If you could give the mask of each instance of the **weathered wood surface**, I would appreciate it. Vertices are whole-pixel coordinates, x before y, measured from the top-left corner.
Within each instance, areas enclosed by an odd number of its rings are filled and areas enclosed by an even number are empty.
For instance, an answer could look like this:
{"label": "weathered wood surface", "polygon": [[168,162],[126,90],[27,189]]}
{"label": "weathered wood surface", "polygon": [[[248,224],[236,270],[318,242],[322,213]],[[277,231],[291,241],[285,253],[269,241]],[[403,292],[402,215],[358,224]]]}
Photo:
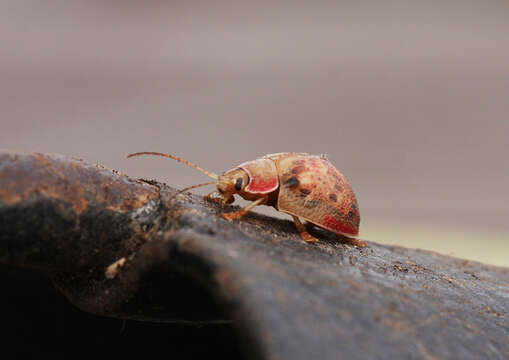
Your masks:
{"label": "weathered wood surface", "polygon": [[[292,222],[253,214],[231,224],[220,217],[221,207],[203,201],[201,197],[186,194],[169,201],[175,190],[161,183],[133,179],[103,167],[56,155],[0,153],[0,263],[38,269],[51,277],[55,286],[74,304],[85,311],[108,316],[148,320],[214,323],[232,322],[243,345],[246,357],[265,359],[375,359],[399,358],[420,359],[509,359],[509,270],[423,251],[368,243],[368,248],[361,249],[337,242],[332,236],[320,230],[312,232],[322,240],[316,245],[302,242]],[[222,316],[212,309],[217,305],[223,309]]]}

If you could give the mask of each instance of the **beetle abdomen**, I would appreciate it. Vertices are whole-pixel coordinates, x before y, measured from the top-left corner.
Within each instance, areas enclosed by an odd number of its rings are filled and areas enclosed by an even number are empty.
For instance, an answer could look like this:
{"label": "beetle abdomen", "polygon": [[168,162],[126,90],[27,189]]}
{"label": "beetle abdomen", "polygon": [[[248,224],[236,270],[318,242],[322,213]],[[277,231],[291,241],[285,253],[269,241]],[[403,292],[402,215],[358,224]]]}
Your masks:
{"label": "beetle abdomen", "polygon": [[277,205],[278,210],[303,218],[318,226],[339,234],[354,236],[358,235],[360,217],[356,198],[347,180],[330,162],[319,156],[296,154],[284,154],[275,160],[279,176],[280,188]]}

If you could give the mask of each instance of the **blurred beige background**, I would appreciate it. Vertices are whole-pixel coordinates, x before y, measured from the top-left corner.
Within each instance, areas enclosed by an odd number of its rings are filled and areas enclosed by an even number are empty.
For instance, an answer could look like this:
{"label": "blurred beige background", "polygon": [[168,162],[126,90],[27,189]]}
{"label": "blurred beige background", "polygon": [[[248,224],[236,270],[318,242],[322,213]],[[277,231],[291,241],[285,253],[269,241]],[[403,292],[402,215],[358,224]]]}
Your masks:
{"label": "blurred beige background", "polygon": [[505,1],[258,1],[254,2],[214,1],[70,1],[66,0],[42,1],[0,1],[0,148],[66,154],[101,163],[136,177],[155,178],[180,187],[205,181],[204,175],[182,165],[158,158],[125,159],[126,153],[145,150],[172,152],[217,173],[265,153],[292,151],[329,154],[330,159],[349,179],[361,204],[361,237],[375,241],[431,249],[456,256],[509,266],[509,163],[509,4]]}

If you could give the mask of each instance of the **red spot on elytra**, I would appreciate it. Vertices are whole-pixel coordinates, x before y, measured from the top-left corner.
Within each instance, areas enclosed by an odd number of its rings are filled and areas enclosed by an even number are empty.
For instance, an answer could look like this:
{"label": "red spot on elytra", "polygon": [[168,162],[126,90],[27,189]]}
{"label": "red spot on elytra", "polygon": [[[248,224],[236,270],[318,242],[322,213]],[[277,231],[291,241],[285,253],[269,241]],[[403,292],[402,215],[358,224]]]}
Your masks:
{"label": "red spot on elytra", "polygon": [[355,236],[359,235],[358,234],[358,229],[352,226],[342,222],[329,215],[325,215],[323,218],[322,222],[322,226],[326,227],[326,228],[339,233],[344,234]]}
{"label": "red spot on elytra", "polygon": [[254,177],[252,178],[251,178],[249,183],[247,187],[246,188],[247,191],[255,193],[258,192],[264,192],[272,190],[276,188],[278,188],[277,187],[279,183],[277,178],[268,178],[258,177]]}
{"label": "red spot on elytra", "polygon": [[306,167],[304,165],[300,164],[296,166],[291,170],[292,174],[298,175],[299,174],[305,171],[306,169]]}

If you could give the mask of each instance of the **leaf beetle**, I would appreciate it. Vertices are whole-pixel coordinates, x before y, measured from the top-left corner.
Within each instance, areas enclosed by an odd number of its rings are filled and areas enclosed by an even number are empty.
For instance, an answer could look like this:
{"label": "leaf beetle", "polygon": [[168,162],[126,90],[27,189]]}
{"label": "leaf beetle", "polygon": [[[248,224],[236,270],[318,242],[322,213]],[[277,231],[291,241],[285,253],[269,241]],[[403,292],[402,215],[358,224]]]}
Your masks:
{"label": "leaf beetle", "polygon": [[302,223],[301,218],[319,227],[339,235],[345,236],[340,240],[362,247],[366,246],[365,242],[354,238],[359,235],[360,215],[356,198],[350,185],[344,176],[330,163],[325,155],[313,155],[297,152],[289,152],[269,154],[255,160],[244,162],[232,169],[218,175],[174,155],[156,152],[138,152],[128,155],[128,158],[141,155],[152,155],[161,156],[173,159],[196,169],[214,179],[214,181],[187,187],[177,193],[203,186],[215,184],[217,188],[206,196],[207,200],[222,204],[229,204],[234,202],[234,193],[252,202],[238,211],[229,213],[223,213],[222,217],[229,221],[241,218],[256,206],[261,205],[273,206],[277,210],[291,215],[303,240],[307,242],[318,242],[316,238],[309,234]]}

